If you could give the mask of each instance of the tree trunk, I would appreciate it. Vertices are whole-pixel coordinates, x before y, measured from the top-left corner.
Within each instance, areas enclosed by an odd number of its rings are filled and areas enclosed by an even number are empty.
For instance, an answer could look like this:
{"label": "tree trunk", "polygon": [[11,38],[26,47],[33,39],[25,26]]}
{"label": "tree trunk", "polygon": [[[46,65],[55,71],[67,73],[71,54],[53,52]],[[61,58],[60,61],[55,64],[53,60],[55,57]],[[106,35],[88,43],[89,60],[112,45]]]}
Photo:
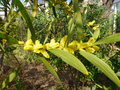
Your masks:
{"label": "tree trunk", "polygon": [[103,4],[104,5],[106,10],[105,11],[103,15],[104,18],[107,18],[110,14],[111,8],[113,4],[114,0],[102,0]]}

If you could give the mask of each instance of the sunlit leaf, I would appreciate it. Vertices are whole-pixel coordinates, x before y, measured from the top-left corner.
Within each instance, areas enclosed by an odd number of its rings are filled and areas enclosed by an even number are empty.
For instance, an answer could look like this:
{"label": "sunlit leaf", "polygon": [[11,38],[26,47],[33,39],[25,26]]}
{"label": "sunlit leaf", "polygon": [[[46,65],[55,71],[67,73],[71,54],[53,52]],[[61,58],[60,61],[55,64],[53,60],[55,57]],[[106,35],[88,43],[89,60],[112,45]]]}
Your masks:
{"label": "sunlit leaf", "polygon": [[16,76],[16,72],[12,72],[9,76],[9,82],[11,82]]}
{"label": "sunlit leaf", "polygon": [[74,15],[75,22],[78,27],[81,28],[83,24],[82,19],[81,13],[80,12],[76,12]]}
{"label": "sunlit leaf", "polygon": [[57,49],[48,50],[50,51],[50,52],[59,57],[65,62],[78,70],[84,74],[88,75],[88,72],[84,65],[83,65],[79,59],[78,59],[73,55],[65,51]]}
{"label": "sunlit leaf", "polygon": [[96,45],[102,44],[106,44],[116,42],[120,41],[120,33],[116,33],[112,35],[111,35],[100,40],[94,43]]}
{"label": "sunlit leaf", "polygon": [[81,55],[85,57],[85,58],[99,69],[111,80],[117,85],[120,86],[120,81],[114,72],[109,66],[108,64],[107,64],[103,61],[94,55],[90,53],[83,50],[81,50],[80,53]]}
{"label": "sunlit leaf", "polygon": [[117,72],[116,75],[120,77],[120,72]]}
{"label": "sunlit leaf", "polygon": [[96,40],[98,38],[100,34],[100,30],[96,30],[93,35],[93,36]]}
{"label": "sunlit leaf", "polygon": [[18,73],[18,69],[15,70],[11,73],[9,75],[2,83],[0,87],[2,89],[3,89],[8,86],[8,84],[12,82],[16,77]]}

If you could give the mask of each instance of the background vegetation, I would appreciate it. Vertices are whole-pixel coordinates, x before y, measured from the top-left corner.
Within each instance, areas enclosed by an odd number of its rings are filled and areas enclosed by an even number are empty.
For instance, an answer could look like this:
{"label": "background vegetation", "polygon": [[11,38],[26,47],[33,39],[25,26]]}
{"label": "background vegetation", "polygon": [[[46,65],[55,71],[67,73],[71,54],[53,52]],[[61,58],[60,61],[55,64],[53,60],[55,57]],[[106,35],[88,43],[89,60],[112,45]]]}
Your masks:
{"label": "background vegetation", "polygon": [[23,3],[19,0],[0,0],[1,5],[3,5],[3,9],[5,14],[5,19],[0,18],[0,89],[14,90],[29,90],[27,89],[34,90],[44,89],[67,90],[78,90],[76,89],[85,90],[95,90],[99,89],[108,90],[119,90],[120,84],[120,52],[119,43],[120,39],[119,26],[119,21],[120,17],[118,12],[116,20],[116,31],[118,32],[113,34],[113,29],[114,20],[111,13],[109,9],[113,3],[114,0],[103,0],[100,6],[98,0],[92,1],[89,3],[85,3],[84,0],[72,0],[68,3],[64,0],[47,0],[42,3],[39,3],[39,0],[25,0]]}

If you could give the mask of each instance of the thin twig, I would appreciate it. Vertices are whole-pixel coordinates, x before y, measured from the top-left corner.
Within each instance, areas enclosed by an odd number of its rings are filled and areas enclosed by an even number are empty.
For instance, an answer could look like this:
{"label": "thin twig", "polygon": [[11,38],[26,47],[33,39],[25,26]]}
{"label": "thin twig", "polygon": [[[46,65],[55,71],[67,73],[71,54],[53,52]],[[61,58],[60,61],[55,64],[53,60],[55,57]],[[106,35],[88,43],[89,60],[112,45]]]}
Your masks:
{"label": "thin twig", "polygon": [[21,65],[21,64],[15,55],[13,53],[10,55],[14,55],[13,56],[19,65],[20,67]]}

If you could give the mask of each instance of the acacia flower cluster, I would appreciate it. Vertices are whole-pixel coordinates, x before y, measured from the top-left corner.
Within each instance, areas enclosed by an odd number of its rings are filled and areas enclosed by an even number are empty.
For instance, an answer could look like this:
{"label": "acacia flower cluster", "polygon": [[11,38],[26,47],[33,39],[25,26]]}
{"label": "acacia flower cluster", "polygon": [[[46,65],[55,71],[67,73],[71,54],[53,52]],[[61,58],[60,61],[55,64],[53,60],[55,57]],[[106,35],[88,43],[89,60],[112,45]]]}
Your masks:
{"label": "acacia flower cluster", "polygon": [[94,31],[99,30],[99,25],[93,25],[95,24],[95,20],[92,21],[87,23],[87,24],[90,28],[91,26]]}
{"label": "acacia flower cluster", "polygon": [[6,39],[2,39],[2,42],[5,43],[8,41]]}
{"label": "acacia flower cluster", "polygon": [[[81,41],[79,42],[75,40],[71,42],[68,44],[67,43],[67,38],[68,36],[67,35],[63,37],[60,41],[61,42],[55,42],[55,40],[53,39],[50,40],[50,43],[42,44],[41,44],[39,40],[36,40],[34,44],[33,41],[31,39],[27,40],[24,44],[24,50],[29,51],[31,51],[35,53],[41,53],[44,57],[49,58],[50,58],[49,54],[48,54],[47,50],[54,49],[58,49],[66,51],[72,54],[74,54],[75,51],[82,50],[86,50],[88,52],[93,53],[98,50],[99,50],[99,47],[94,45],[93,42],[94,44],[95,40],[92,36],[88,41],[89,42],[83,42]],[[19,42],[21,45],[20,41]],[[23,45],[23,42],[22,43]]]}

